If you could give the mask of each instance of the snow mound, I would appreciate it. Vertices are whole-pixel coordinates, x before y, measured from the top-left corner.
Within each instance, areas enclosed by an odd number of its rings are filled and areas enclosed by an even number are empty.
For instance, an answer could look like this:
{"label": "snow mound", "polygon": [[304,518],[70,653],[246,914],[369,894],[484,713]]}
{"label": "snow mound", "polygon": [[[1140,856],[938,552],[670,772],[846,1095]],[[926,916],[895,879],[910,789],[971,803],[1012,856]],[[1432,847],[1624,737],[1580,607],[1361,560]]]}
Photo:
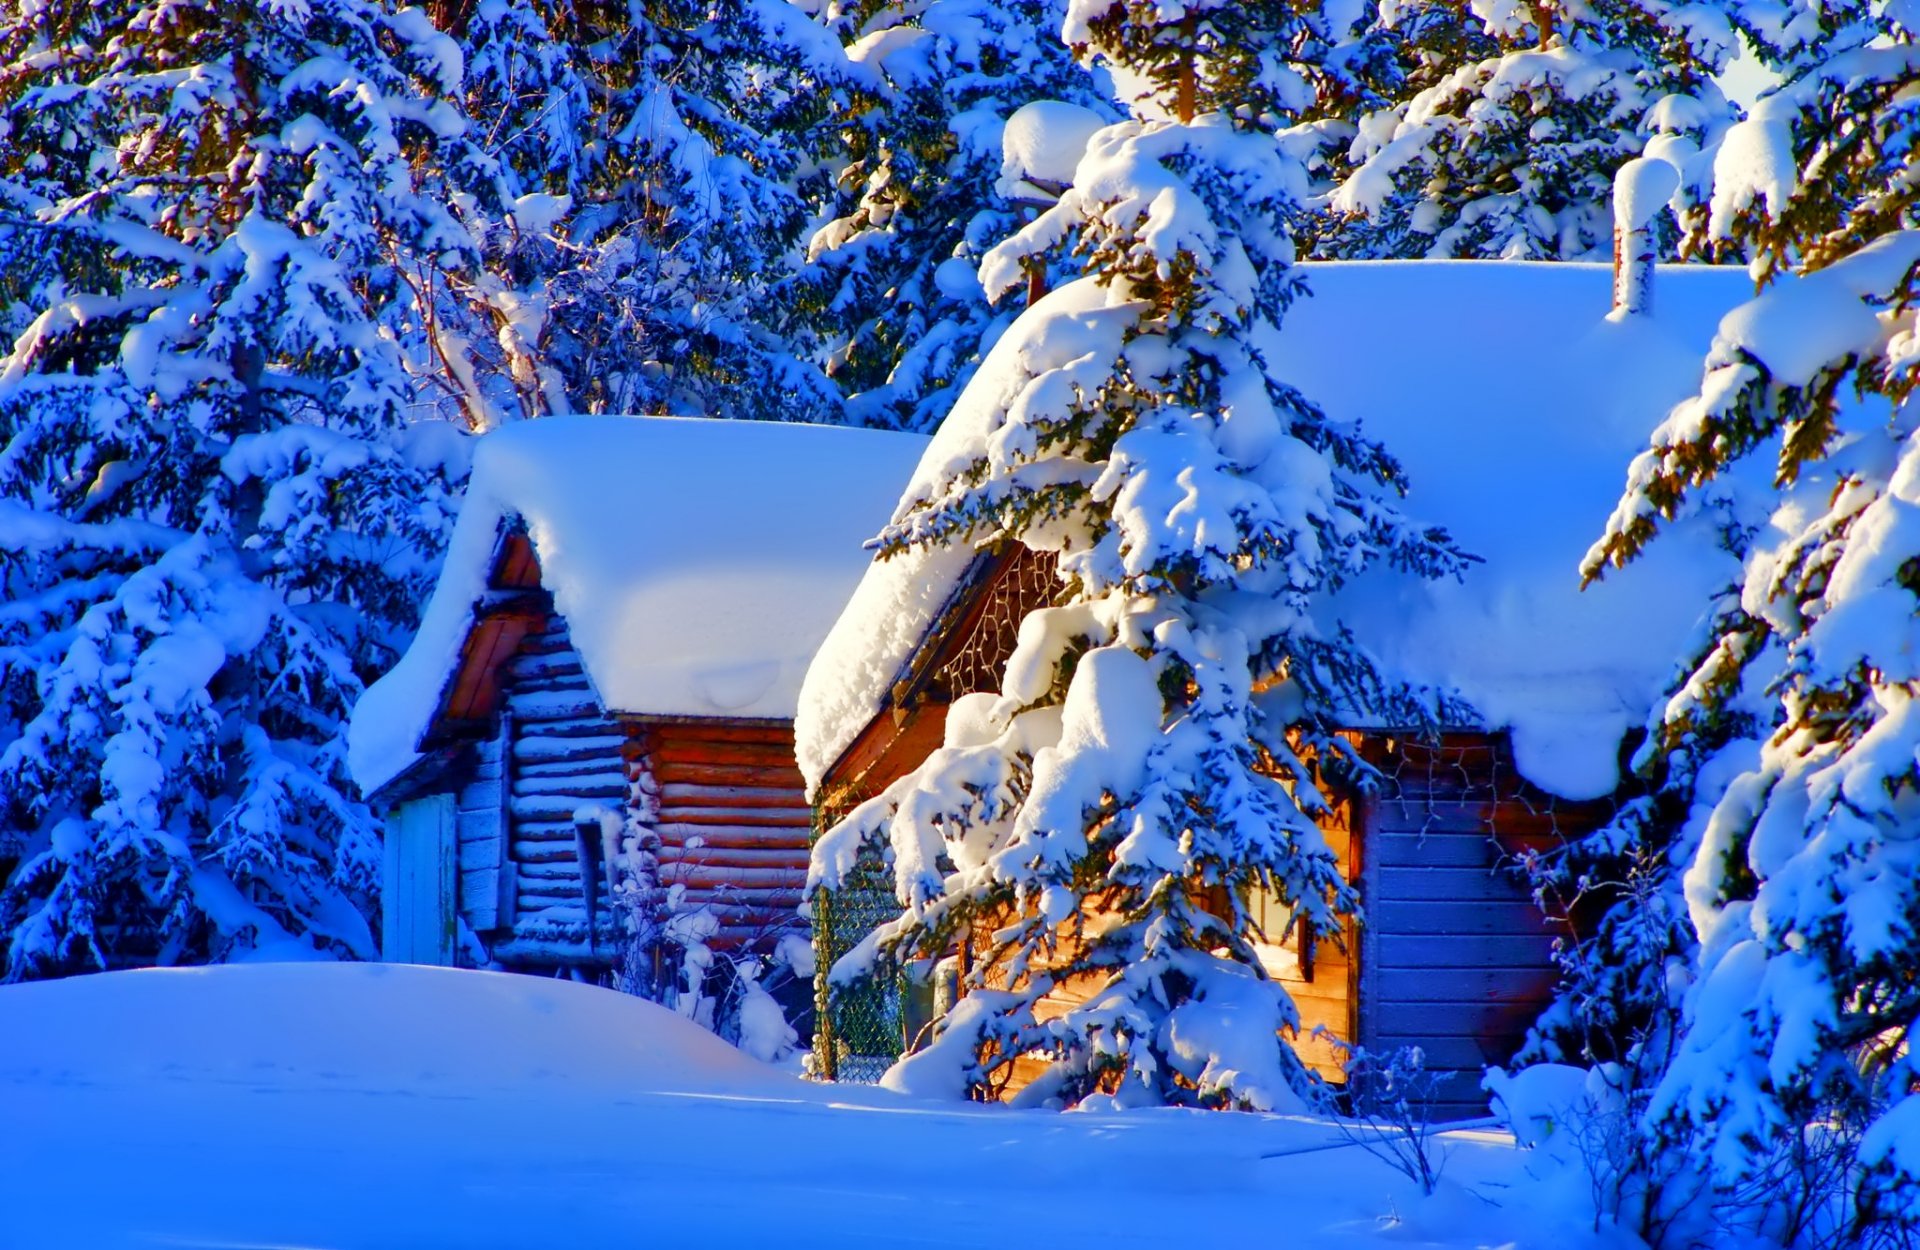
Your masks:
{"label": "snow mound", "polygon": [[757,1062],[694,1023],[645,1000],[575,983],[510,974],[391,964],[263,963],[200,968],[124,971],[0,988],[7,1028],[0,1031],[0,1083],[142,1084],[153,1081],[231,1081],[368,1093],[525,1086],[528,1082],[572,1082],[648,1091],[788,1092],[800,1086],[797,1079]]}
{"label": "snow mound", "polygon": [[1107,121],[1088,109],[1061,101],[1041,100],[1024,105],[1007,117],[1001,140],[1003,159],[1001,180],[998,187],[1001,194],[1016,194],[1022,181],[1064,185],[1074,182],[1075,172],[1093,134],[1107,126]]}
{"label": "snow mound", "polygon": [[349,734],[350,766],[364,791],[376,790],[412,763],[472,623],[502,528],[516,518],[525,525],[541,565],[542,577],[607,712],[784,719],[793,715],[803,672],[869,561],[863,544],[884,522],[897,489],[926,443],[921,436],[836,427],[678,418],[589,416],[544,418],[505,427],[478,440],[468,493],[434,594],[408,653],[357,704]]}

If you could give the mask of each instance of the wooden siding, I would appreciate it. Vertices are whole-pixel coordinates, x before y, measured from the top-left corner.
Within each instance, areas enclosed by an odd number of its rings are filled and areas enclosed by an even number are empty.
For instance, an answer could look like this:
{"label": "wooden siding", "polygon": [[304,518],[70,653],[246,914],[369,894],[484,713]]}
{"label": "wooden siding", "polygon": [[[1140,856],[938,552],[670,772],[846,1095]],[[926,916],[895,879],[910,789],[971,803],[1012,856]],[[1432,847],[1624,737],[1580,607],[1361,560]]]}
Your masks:
{"label": "wooden siding", "polygon": [[1522,856],[1596,827],[1610,815],[1609,803],[1562,803],[1528,785],[1514,771],[1505,739],[1486,735],[1448,735],[1437,745],[1372,737],[1363,745],[1368,759],[1386,775],[1386,789],[1359,802],[1366,852],[1360,879],[1367,922],[1360,939],[1364,969],[1357,1022],[1361,1044],[1376,1053],[1418,1045],[1431,1069],[1449,1074],[1436,1113],[1443,1119],[1483,1114],[1488,1102],[1479,1089],[1480,1068],[1509,1060],[1551,995],[1557,974],[1551,960],[1554,939],[1566,931],[1537,908],[1520,871]]}
{"label": "wooden siding", "polygon": [[708,906],[722,924],[713,946],[767,949],[784,934],[806,932],[798,912],[808,868],[811,815],[795,760],[791,724],[755,724],[715,719],[645,721],[636,729],[630,768],[635,784],[649,789],[655,815],[652,827],[659,839],[658,883],[663,889],[683,888],[683,906]]}

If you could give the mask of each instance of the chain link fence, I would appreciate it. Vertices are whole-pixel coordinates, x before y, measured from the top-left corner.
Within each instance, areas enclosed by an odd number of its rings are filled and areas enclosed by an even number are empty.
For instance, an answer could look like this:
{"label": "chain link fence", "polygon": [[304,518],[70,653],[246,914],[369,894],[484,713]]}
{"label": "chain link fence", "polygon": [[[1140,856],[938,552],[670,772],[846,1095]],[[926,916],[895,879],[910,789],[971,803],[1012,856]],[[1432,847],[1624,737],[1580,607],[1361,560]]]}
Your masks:
{"label": "chain link fence", "polygon": [[865,940],[876,928],[901,913],[884,866],[863,860],[844,881],[840,890],[817,890],[814,900],[816,1031],[812,1065],[814,1075],[824,1080],[873,1083],[904,1053],[908,1026],[906,997],[896,977],[870,977],[842,987],[830,984],[831,969],[838,960]]}

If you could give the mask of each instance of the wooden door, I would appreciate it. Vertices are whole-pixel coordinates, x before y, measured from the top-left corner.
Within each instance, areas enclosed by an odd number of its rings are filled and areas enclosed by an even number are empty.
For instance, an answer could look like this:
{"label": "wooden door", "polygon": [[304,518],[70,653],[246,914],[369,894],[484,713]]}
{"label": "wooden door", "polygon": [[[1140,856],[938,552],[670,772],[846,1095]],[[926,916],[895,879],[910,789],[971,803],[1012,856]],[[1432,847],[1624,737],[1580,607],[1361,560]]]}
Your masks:
{"label": "wooden door", "polygon": [[454,961],[456,918],[456,806],[453,794],[428,795],[396,806],[387,818],[383,881],[383,959],[390,962],[451,966]]}

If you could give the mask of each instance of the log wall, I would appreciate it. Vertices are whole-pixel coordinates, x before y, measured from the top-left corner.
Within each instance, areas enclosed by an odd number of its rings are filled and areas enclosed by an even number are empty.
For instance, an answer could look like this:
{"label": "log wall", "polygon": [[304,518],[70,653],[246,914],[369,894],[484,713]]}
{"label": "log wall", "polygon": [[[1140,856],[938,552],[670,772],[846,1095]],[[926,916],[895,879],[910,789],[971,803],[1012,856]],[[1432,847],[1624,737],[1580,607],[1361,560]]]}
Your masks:
{"label": "log wall", "polygon": [[811,815],[795,760],[791,723],[761,724],[702,719],[649,722],[637,729],[630,773],[636,786],[648,790],[655,815],[652,827],[659,839],[658,884],[669,891],[679,888],[682,907],[708,907],[722,924],[711,946],[768,949],[782,936],[806,931],[798,913],[808,868]]}

